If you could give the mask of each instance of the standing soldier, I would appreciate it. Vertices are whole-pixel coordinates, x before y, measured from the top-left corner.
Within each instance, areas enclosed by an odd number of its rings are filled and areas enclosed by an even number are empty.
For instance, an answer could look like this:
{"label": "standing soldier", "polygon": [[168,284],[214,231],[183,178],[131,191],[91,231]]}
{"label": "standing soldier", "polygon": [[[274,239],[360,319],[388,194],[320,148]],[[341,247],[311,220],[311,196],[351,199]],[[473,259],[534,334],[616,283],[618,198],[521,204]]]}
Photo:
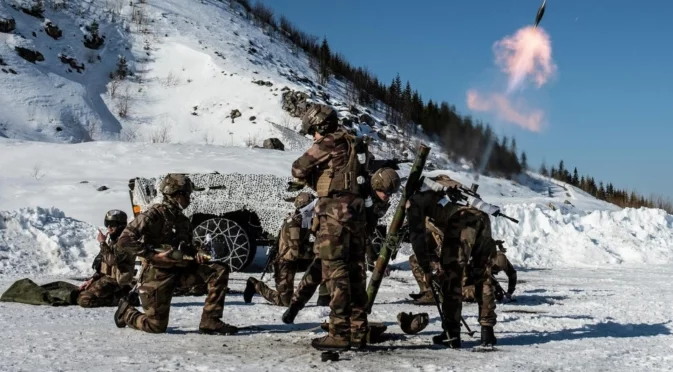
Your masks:
{"label": "standing soldier", "polygon": [[314,189],[319,198],[314,209],[319,225],[314,248],[322,265],[322,276],[331,295],[329,336],[314,339],[311,344],[315,349],[337,351],[351,349],[351,335],[365,335],[367,327],[367,316],[365,309],[367,298],[364,272],[360,269],[364,266],[365,256],[365,205],[360,193],[360,187],[366,175],[367,152],[365,145],[339,125],[336,110],[326,105],[316,104],[309,109],[302,119],[303,130],[314,137],[315,143],[299,158],[292,164],[292,176]]}
{"label": "standing soldier", "polygon": [[311,193],[303,192],[296,197],[294,203],[296,211],[286,219],[282,226],[279,234],[278,255],[274,263],[274,273],[276,285],[276,290],[272,290],[264,283],[253,277],[249,277],[243,296],[245,303],[250,303],[254,294],[259,293],[268,301],[278,306],[289,306],[294,292],[294,278],[301,260],[313,260],[313,251],[309,242],[310,230],[302,227],[302,218],[300,209],[310,204],[315,198]]}
{"label": "standing soldier", "polygon": [[[424,281],[426,285],[432,285],[432,279],[439,281],[443,296],[442,308],[445,318],[442,326],[445,332],[432,338],[434,343],[447,345],[452,348],[461,348],[460,333],[462,302],[461,282],[464,270],[468,270],[469,274],[475,281],[475,296],[479,305],[479,320],[481,327],[481,346],[491,346],[496,344],[493,328],[496,322],[494,288],[492,280],[491,267],[496,255],[495,245],[491,243],[491,228],[489,215],[477,209],[452,203],[445,192],[427,188],[421,190],[411,197],[407,205],[407,217],[409,221],[410,238],[417,261],[424,273]],[[440,259],[441,270],[433,274],[430,256],[426,240],[427,235],[425,220],[427,216],[443,232],[444,238],[442,243]],[[460,184],[445,176],[440,176],[434,180],[444,188],[450,188]]]}
{"label": "standing soldier", "polygon": [[[191,224],[182,211],[189,206],[193,186],[191,181],[187,176],[180,174],[169,174],[162,181],[159,188],[163,195],[162,203],[155,204],[135,218],[127,227],[119,238],[117,248],[125,252],[143,257],[148,262],[140,280],[139,295],[144,313],[134,308],[123,298],[114,316],[116,325],[121,328],[126,326],[152,333],[164,333],[168,324],[171,300],[180,275],[201,275],[208,284],[208,291],[203,310],[199,327],[200,332],[210,334],[236,334],[238,329],[221,321],[227,288],[229,273],[229,269],[223,265],[215,263],[208,265],[204,263],[205,253],[192,245]],[[194,256],[195,261],[182,260],[183,253]],[[167,249],[159,254],[157,249]]]}
{"label": "standing soldier", "polygon": [[[378,224],[379,219],[383,217],[390,206],[389,202],[390,196],[399,190],[401,183],[401,179],[395,170],[391,168],[381,168],[375,172],[367,184],[363,184],[363,193],[365,197],[366,232],[367,236],[367,254],[373,254],[370,240]],[[288,324],[293,323],[295,318],[299,311],[303,308],[313,295],[316,289],[322,280],[322,269],[320,259],[316,258],[312,264],[307,270],[298,286],[291,303],[289,307],[283,315],[282,319],[284,323]],[[360,347],[364,347],[364,335],[353,332],[351,335],[351,346]],[[361,267],[363,281],[366,280],[365,265]]]}
{"label": "standing soldier", "polygon": [[[418,283],[419,289],[419,294],[410,294],[414,304],[422,306],[425,305],[435,305],[435,300],[431,290],[424,280],[425,276],[425,273],[419,264],[415,254],[414,254],[409,257],[409,262],[412,273]],[[426,218],[426,229],[428,233],[427,239],[430,264],[433,271],[437,271],[441,269],[440,259],[443,237],[443,233],[427,216]]]}
{"label": "standing soldier", "polygon": [[104,217],[104,226],[108,229],[105,236],[99,229],[97,237],[101,250],[94,260],[93,266],[96,272],[92,277],[80,286],[81,291],[76,302],[82,307],[117,306],[120,299],[128,294],[132,286],[135,264],[135,256],[115,251],[114,246],[127,224],[127,214],[120,210],[109,210]]}

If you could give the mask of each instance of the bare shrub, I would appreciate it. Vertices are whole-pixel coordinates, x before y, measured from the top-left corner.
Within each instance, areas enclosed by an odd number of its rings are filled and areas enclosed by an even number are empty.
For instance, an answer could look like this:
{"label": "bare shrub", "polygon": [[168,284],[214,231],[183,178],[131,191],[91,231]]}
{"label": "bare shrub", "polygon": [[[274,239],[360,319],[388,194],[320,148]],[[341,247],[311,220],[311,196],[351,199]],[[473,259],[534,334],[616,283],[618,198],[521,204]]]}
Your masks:
{"label": "bare shrub", "polygon": [[165,123],[160,125],[157,129],[150,134],[150,143],[169,143],[171,138],[170,133],[170,128],[168,124]]}
{"label": "bare shrub", "polygon": [[129,124],[125,126],[121,129],[120,136],[120,140],[126,142],[136,142],[139,136],[138,129],[137,125]]}
{"label": "bare shrub", "polygon": [[97,122],[93,121],[91,121],[86,127],[87,136],[89,141],[93,141],[96,136],[97,136],[99,132],[99,128]]}
{"label": "bare shrub", "polygon": [[110,98],[114,99],[116,96],[116,94],[121,84],[120,80],[114,79],[112,79],[108,85],[108,90]]}
{"label": "bare shrub", "polygon": [[32,177],[36,180],[40,180],[41,179],[47,174],[42,168],[41,164],[37,163],[35,163],[32,168],[30,173]]}
{"label": "bare shrub", "polygon": [[175,73],[171,70],[168,74],[165,79],[164,84],[166,87],[170,87],[177,86],[179,83],[179,79]]}
{"label": "bare shrub", "polygon": [[126,118],[128,117],[132,102],[133,99],[131,87],[128,85],[126,85],[123,91],[117,99],[117,111],[118,115],[122,118]]}
{"label": "bare shrub", "polygon": [[256,146],[259,142],[259,136],[258,134],[252,135],[249,132],[248,137],[248,138],[246,141],[246,146],[248,147],[252,147]]}

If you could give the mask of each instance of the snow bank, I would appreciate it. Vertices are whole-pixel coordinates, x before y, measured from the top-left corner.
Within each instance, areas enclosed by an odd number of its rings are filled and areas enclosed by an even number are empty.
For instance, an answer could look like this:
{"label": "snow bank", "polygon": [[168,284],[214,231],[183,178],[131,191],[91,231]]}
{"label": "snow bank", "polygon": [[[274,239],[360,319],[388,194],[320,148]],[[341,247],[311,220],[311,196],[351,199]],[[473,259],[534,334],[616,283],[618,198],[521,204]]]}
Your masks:
{"label": "snow bank", "polygon": [[493,218],[493,235],[498,239],[504,239],[508,248],[507,255],[515,265],[527,267],[593,266],[611,264],[664,264],[673,261],[673,217],[662,210],[642,208],[638,209],[627,208],[620,211],[605,211],[579,212],[574,208],[562,208],[555,210],[536,204],[516,204],[503,207],[504,213],[521,221],[518,225],[503,218]]}
{"label": "snow bank", "polygon": [[94,238],[96,229],[92,226],[65,216],[63,212],[56,208],[41,208],[23,208],[17,211],[0,211],[0,274],[52,274],[56,275],[85,273],[89,271],[92,258],[98,251],[98,246]]}

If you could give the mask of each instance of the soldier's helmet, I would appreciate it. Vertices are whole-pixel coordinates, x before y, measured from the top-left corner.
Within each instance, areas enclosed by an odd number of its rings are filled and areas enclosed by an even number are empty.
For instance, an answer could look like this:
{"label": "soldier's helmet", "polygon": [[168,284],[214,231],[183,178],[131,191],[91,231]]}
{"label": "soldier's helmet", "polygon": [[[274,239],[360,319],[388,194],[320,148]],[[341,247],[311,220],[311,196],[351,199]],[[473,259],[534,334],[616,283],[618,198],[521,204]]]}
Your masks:
{"label": "soldier's helmet", "polygon": [[421,313],[417,314],[401,312],[397,315],[397,319],[401,329],[407,334],[415,334],[421,331],[426,328],[429,322],[429,317],[427,313]]}
{"label": "soldier's helmet", "polygon": [[311,193],[303,192],[302,191],[295,199],[294,204],[297,210],[304,207],[311,203],[316,198]]}
{"label": "soldier's helmet", "polygon": [[120,210],[113,209],[108,211],[105,216],[104,221],[104,226],[107,227],[114,226],[119,227],[119,226],[123,227],[127,225],[127,214]]}
{"label": "soldier's helmet", "polygon": [[390,195],[398,191],[401,185],[401,180],[398,174],[394,169],[390,168],[381,168],[375,172],[371,179],[371,185],[374,190],[383,192]]}
{"label": "soldier's helmet", "polygon": [[168,174],[162,181],[159,187],[161,193],[168,195],[173,195],[179,192],[187,194],[191,194],[193,190],[193,185],[191,180],[186,175],[180,174]]}
{"label": "soldier's helmet", "polygon": [[323,104],[314,104],[306,111],[302,117],[302,132],[308,134],[313,134],[313,132],[317,132],[321,134],[328,133],[336,129],[338,122],[338,117],[336,111],[330,106]]}

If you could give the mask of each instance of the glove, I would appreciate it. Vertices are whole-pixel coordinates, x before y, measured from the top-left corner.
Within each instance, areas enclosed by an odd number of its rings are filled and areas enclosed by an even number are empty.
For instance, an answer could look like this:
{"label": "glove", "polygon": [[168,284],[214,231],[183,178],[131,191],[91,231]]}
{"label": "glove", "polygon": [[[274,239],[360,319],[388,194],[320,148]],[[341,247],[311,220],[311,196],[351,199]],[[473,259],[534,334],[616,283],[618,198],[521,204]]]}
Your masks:
{"label": "glove", "polygon": [[195,257],[195,261],[200,264],[203,264],[208,262],[211,258],[211,257],[206,251],[199,249],[196,254]]}

